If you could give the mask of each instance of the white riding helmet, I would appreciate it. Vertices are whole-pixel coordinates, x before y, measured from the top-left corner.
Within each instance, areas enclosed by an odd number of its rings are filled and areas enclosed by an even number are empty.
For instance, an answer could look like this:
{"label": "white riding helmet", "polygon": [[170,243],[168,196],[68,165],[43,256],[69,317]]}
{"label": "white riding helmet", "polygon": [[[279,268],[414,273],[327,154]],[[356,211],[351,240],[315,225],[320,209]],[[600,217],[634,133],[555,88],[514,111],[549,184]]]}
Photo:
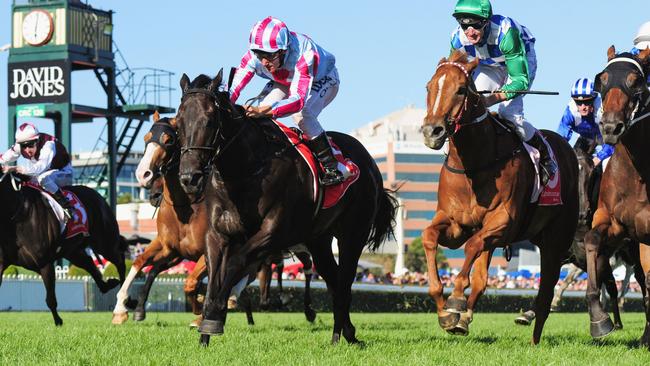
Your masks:
{"label": "white riding helmet", "polygon": [[644,50],[650,46],[650,21],[646,21],[648,22],[643,23],[638,30],[636,37],[634,39],[634,47],[640,50]]}
{"label": "white riding helmet", "polygon": [[16,143],[21,143],[29,141],[39,139],[39,132],[37,128],[33,124],[29,123],[24,123],[20,125],[15,134]]}

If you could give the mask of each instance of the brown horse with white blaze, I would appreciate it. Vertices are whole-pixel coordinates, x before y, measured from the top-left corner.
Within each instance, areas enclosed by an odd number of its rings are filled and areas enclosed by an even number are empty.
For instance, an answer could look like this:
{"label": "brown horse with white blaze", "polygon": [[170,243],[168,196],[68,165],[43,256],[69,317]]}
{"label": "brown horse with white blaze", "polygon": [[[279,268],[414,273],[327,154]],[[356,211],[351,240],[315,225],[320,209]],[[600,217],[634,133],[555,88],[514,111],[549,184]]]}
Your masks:
{"label": "brown horse with white blaze", "polygon": [[[578,219],[577,180],[578,162],[572,149],[562,137],[550,131],[542,132],[554,151],[559,166],[562,205],[542,206],[530,202],[536,175],[533,163],[512,129],[489,114],[480,95],[476,91],[471,74],[478,64],[478,59],[468,63],[464,53],[454,52],[449,59],[441,59],[433,76],[427,85],[427,110],[422,129],[425,145],[433,149],[439,149],[449,140],[449,154],[440,175],[437,210],[432,222],[423,232],[423,242],[427,259],[430,286],[429,293],[436,303],[439,323],[443,329],[452,331],[462,320],[467,326],[473,317],[463,292],[470,284],[469,273],[480,256],[479,274],[472,276],[472,301],[476,301],[486,285],[484,278],[490,254],[497,247],[502,247],[514,242],[527,239],[540,247],[541,257],[541,279],[539,292],[535,305],[537,316],[532,339],[533,345],[538,343],[549,312],[554,286],[558,280],[561,264],[572,242]],[[464,244],[465,260],[455,282],[452,294],[445,302],[435,259],[439,244],[456,249]]]}
{"label": "brown horse with white blaze", "polygon": [[642,50],[637,56],[627,53],[618,54],[613,45],[607,51],[608,63],[604,70],[595,77],[595,88],[602,96],[602,117],[599,126],[605,143],[615,144],[615,151],[602,177],[598,207],[593,217],[592,228],[585,236],[585,245],[587,253],[588,284],[587,295],[591,323],[590,327],[591,335],[596,338],[603,337],[614,330],[614,325],[598,299],[603,278],[597,274],[603,266],[607,266],[607,253],[623,244],[623,238],[628,237],[639,242],[639,253],[642,272],[638,271],[635,275],[643,290],[646,320],[645,329],[640,341],[641,345],[650,348],[650,190],[647,184],[650,178],[650,92],[645,84],[650,68],[650,49]]}

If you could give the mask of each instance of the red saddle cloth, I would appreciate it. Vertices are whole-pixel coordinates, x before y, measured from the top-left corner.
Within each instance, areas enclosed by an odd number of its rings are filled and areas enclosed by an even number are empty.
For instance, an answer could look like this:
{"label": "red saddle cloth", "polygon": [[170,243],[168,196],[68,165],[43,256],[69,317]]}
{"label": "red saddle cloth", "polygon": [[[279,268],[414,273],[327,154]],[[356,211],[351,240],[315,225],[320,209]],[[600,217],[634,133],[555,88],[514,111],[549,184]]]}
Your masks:
{"label": "red saddle cloth", "polygon": [[[89,236],[89,228],[87,212],[84,206],[75,194],[70,191],[62,189],[62,191],[68,200],[73,202],[74,212],[73,218],[65,221],[64,238],[68,239],[80,234],[85,236]],[[54,199],[49,192],[45,191],[41,186],[32,182],[25,182],[24,185],[40,191],[48,196],[48,200],[53,204],[59,205]],[[58,214],[55,211],[55,216],[61,221]]]}
{"label": "red saddle cloth", "polygon": [[[350,186],[359,179],[360,171],[358,166],[349,159],[345,157],[339,147],[330,139],[330,143],[333,148],[335,158],[339,161],[339,168],[342,164],[346,168],[348,177],[341,183],[337,185],[322,187],[324,188],[322,206],[322,210],[335,206],[345,194]],[[318,180],[320,165],[309,148],[303,142],[297,133],[277,120],[273,120],[298,152],[307,163],[311,171],[313,179],[314,202],[317,202],[321,187]]]}

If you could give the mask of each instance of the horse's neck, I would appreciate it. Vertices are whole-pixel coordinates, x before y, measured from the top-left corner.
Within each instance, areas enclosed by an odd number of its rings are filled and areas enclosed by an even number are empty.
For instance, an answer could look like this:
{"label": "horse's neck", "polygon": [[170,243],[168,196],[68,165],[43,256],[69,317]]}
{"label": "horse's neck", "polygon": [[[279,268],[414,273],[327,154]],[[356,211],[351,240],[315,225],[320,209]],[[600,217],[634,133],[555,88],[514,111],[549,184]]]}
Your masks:
{"label": "horse's neck", "polygon": [[508,142],[513,140],[506,131],[502,134],[498,134],[494,122],[490,120],[479,123],[481,125],[468,126],[461,128],[455,136],[449,140],[449,161],[454,167],[459,166],[469,171],[476,169],[485,167],[499,159],[504,157],[515,148],[514,143]]}
{"label": "horse's neck", "polygon": [[220,155],[216,162],[216,166],[219,171],[218,177],[225,180],[229,178],[240,179],[242,175],[249,173],[259,166],[261,160],[269,157],[262,154],[266,151],[267,142],[261,127],[253,124],[259,121],[244,121],[232,120],[226,125],[223,134],[224,141],[220,149]]}
{"label": "horse's neck", "polygon": [[630,129],[621,139],[621,140],[617,146],[617,149],[621,147],[624,148],[630,158],[631,162],[641,177],[647,182],[650,178],[650,145],[648,142],[650,139],[650,115],[644,119],[639,121],[634,125]]}

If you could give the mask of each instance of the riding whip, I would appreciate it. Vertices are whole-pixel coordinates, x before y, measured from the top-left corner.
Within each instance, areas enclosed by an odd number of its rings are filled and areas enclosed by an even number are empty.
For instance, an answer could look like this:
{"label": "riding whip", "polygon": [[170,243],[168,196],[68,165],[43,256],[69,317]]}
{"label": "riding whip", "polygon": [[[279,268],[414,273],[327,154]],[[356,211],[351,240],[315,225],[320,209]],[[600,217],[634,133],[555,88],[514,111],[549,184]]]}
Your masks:
{"label": "riding whip", "polygon": [[498,90],[494,91],[486,90],[480,90],[482,91],[477,91],[478,94],[489,94],[502,93],[523,94],[545,95],[559,95],[559,92],[545,91],[522,90],[512,91],[504,91]]}

